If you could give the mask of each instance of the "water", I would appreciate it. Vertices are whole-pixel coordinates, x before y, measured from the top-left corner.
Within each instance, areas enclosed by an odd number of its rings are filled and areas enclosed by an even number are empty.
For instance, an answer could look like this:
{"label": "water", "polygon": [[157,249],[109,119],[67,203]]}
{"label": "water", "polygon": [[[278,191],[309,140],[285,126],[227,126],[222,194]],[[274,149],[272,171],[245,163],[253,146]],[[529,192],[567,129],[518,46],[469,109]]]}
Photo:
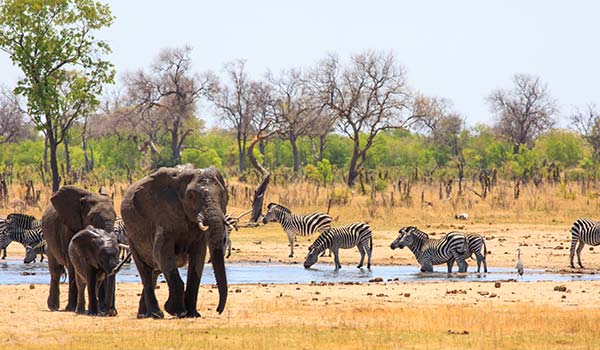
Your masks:
{"label": "water", "polygon": [[[585,274],[575,274],[551,273],[540,270],[527,270],[523,277],[518,277],[512,268],[491,268],[489,273],[448,274],[444,272],[446,267],[439,266],[436,273],[420,273],[417,266],[373,266],[370,272],[367,268],[359,269],[351,265],[345,265],[338,272],[334,271],[332,265],[318,264],[309,269],[304,269],[301,264],[242,263],[226,263],[228,280],[229,284],[244,284],[267,283],[278,284],[324,282],[367,282],[374,277],[381,277],[385,280],[397,278],[401,281],[411,282],[434,281],[476,281],[481,282],[514,279],[527,282],[546,281],[555,281],[559,282],[581,280],[598,280],[597,275]],[[21,260],[6,260],[0,262],[0,284],[48,284],[50,280],[48,269],[46,262],[29,264],[23,264]],[[117,282],[134,283],[141,283],[136,267],[132,264],[124,266],[117,276]],[[215,284],[214,276],[211,264],[206,264],[202,280],[202,284]],[[185,281],[186,268],[181,268],[180,271]],[[159,281],[164,280],[160,275]]]}

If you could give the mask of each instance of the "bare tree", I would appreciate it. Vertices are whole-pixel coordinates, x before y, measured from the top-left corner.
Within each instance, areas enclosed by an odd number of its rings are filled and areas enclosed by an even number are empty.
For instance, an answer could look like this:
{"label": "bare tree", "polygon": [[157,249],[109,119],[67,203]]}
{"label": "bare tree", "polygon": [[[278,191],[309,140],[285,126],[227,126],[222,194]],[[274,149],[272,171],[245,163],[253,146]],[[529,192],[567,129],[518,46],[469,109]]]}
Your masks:
{"label": "bare tree", "polygon": [[525,74],[516,74],[513,78],[514,86],[512,90],[506,90],[500,89],[493,91],[487,99],[497,119],[495,127],[497,133],[512,143],[514,154],[518,153],[521,145],[531,147],[535,138],[541,133],[545,132],[555,124],[555,116],[558,110],[556,101],[551,97],[546,84],[542,83],[538,77]]}
{"label": "bare tree", "polygon": [[226,84],[222,84],[209,95],[209,98],[214,104],[218,110],[224,122],[235,130],[238,148],[239,172],[244,171],[245,167],[244,161],[245,157],[247,144],[252,132],[253,106],[254,101],[253,96],[253,83],[249,78],[245,69],[245,65],[246,61],[240,59],[225,65],[225,71],[228,81]]}
{"label": "bare tree", "polygon": [[585,111],[577,110],[572,114],[570,118],[575,129],[579,131],[584,138],[590,145],[592,147],[593,177],[595,182],[600,158],[600,112],[596,110],[596,106],[593,104],[589,104]]}
{"label": "bare tree", "polygon": [[382,54],[369,51],[351,57],[348,67],[342,67],[337,57],[331,56],[320,63],[316,77],[322,100],[338,119],[337,128],[348,136],[353,142],[353,151],[349,166],[347,184],[352,187],[367,157],[367,153],[378,133],[385,130],[395,128],[406,128],[414,119],[411,106],[410,91],[406,83],[404,68],[397,63],[393,54]]}
{"label": "bare tree", "polygon": [[283,70],[278,76],[274,76],[270,71],[267,75],[267,79],[273,87],[273,109],[276,126],[281,136],[291,143],[294,163],[293,168],[294,173],[298,172],[300,163],[297,142],[299,137],[307,135],[314,127],[314,123],[316,119],[318,106],[314,104],[310,97],[308,86],[305,82],[302,71],[297,69]]}
{"label": "bare tree", "polygon": [[27,126],[24,119],[24,114],[19,105],[17,97],[10,91],[4,88],[0,90],[0,144],[17,141],[22,138],[28,135],[30,130]]}
{"label": "bare tree", "polygon": [[178,48],[165,49],[160,52],[156,61],[151,68],[151,72],[147,73],[141,70],[127,76],[126,80],[127,92],[130,102],[137,107],[137,113],[132,115],[150,121],[150,125],[162,124],[160,128],[154,130],[165,130],[170,138],[171,157],[174,164],[181,164],[181,151],[187,137],[198,129],[198,121],[195,116],[199,101],[202,97],[210,94],[216,85],[215,79],[212,74],[207,73],[202,75],[193,74],[191,70],[191,47],[185,46]]}

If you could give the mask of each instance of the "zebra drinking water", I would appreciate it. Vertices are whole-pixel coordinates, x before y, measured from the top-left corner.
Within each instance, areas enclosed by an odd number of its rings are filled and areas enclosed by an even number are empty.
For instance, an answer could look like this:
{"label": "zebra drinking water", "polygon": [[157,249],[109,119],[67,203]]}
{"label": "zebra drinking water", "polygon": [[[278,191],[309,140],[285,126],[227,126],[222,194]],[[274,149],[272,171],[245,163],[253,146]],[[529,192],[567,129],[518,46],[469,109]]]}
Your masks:
{"label": "zebra drinking water", "polygon": [[576,251],[579,266],[583,268],[580,255],[586,243],[587,244],[594,246],[600,245],[600,222],[599,222],[584,218],[580,218],[574,222],[571,228],[571,234],[572,240],[570,248],[570,266],[574,269],[574,261],[575,247],[578,241],[579,243]]}
{"label": "zebra drinking water", "polygon": [[[7,223],[5,218],[0,217],[0,241],[2,236],[7,234]],[[6,259],[7,253],[7,247],[4,247],[0,250],[2,250],[2,255],[1,259]]]}
{"label": "zebra drinking water", "polygon": [[323,232],[331,227],[332,219],[329,215],[321,212],[317,212],[306,215],[298,215],[291,213],[291,210],[284,206],[274,203],[270,203],[267,207],[267,211],[263,219],[263,224],[267,224],[269,222],[279,222],[286,233],[287,234],[290,246],[290,252],[289,257],[293,257],[293,251],[295,235],[308,236],[318,232]]}
{"label": "zebra drinking water", "polygon": [[27,264],[32,262],[34,263],[36,262],[36,258],[38,254],[41,256],[40,261],[41,262],[44,260],[44,256],[47,252],[47,245],[45,240],[42,240],[42,241],[35,245],[36,246],[31,246],[29,245],[25,246],[26,250],[26,254],[23,262]]}
{"label": "zebra drinking water", "polygon": [[131,256],[128,257],[128,254],[130,251],[128,247],[127,233],[124,222],[121,217],[117,217],[114,223],[113,230],[114,234],[116,235],[119,246],[119,253],[121,260],[127,260],[124,262],[129,263],[131,262]]}
{"label": "zebra drinking water", "polygon": [[452,273],[452,266],[455,259],[458,262],[459,272],[466,272],[468,265],[465,260],[468,249],[468,245],[467,240],[464,234],[460,232],[451,232],[440,239],[430,239],[427,234],[413,226],[410,227],[404,227],[400,229],[398,237],[391,243],[390,248],[392,249],[408,247],[413,253],[420,264],[422,272],[433,272],[433,265],[447,263],[448,269],[448,273]]}
{"label": "zebra drinking water", "polygon": [[367,268],[371,268],[372,242],[372,233],[368,224],[361,222],[328,229],[321,233],[309,248],[309,252],[303,267],[308,268],[317,262],[319,254],[323,253],[327,248],[334,253],[335,271],[342,267],[339,260],[339,249],[349,249],[357,246],[361,256],[360,261],[357,267],[361,268],[364,262],[365,254],[368,256],[367,264]]}
{"label": "zebra drinking water", "polygon": [[17,213],[12,213],[7,216],[7,227],[5,235],[0,235],[0,249],[4,249],[13,241],[20,243],[25,247],[30,246],[35,246],[44,240],[40,221],[35,219],[35,217],[29,215]]}

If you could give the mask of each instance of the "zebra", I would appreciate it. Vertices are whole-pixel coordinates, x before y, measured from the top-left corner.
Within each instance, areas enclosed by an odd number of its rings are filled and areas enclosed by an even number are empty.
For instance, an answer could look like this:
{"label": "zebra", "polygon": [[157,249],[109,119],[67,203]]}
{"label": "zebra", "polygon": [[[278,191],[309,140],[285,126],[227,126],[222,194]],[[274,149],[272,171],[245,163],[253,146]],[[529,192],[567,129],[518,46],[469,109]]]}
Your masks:
{"label": "zebra", "polygon": [[369,270],[371,266],[371,258],[373,245],[372,238],[372,232],[368,224],[363,222],[359,222],[328,229],[321,233],[309,248],[309,252],[303,267],[308,268],[317,262],[319,254],[323,253],[327,249],[333,252],[335,266],[335,270],[339,270],[341,266],[339,259],[339,249],[349,249],[356,246],[360,253],[361,257],[357,268],[361,268],[364,262],[365,254],[368,255],[367,264]]}
{"label": "zebra", "polygon": [[27,264],[32,262],[34,263],[36,262],[36,258],[39,253],[40,257],[41,255],[40,262],[43,262],[44,258],[44,254],[48,253],[47,252],[47,245],[46,240],[42,240],[42,241],[38,243],[34,246],[30,246],[30,245],[25,246],[26,250],[26,254],[23,262]]}
{"label": "zebra", "polygon": [[[1,238],[1,237],[7,234],[7,223],[5,218],[0,217],[0,240]],[[7,247],[4,247],[0,250],[2,250],[2,255],[1,259],[6,259],[7,255]]]}
{"label": "zebra", "polygon": [[[237,231],[239,227],[238,226],[239,220],[241,217],[235,218],[237,217],[234,217],[230,214],[226,214],[224,218],[224,221],[227,232],[226,231],[226,236],[224,240],[224,250],[227,249],[228,253],[225,258],[229,258],[231,254],[232,243],[230,237],[231,233],[234,229]],[[208,264],[212,261],[209,257]]]}
{"label": "zebra", "polygon": [[0,236],[0,249],[4,249],[13,241],[21,243],[24,247],[37,245],[44,240],[40,221],[31,216],[23,214],[13,214],[15,213],[7,215],[7,233]]}
{"label": "zebra", "polygon": [[317,212],[306,215],[299,215],[293,214],[289,208],[275,203],[269,203],[267,207],[267,211],[262,220],[263,224],[267,224],[269,222],[279,222],[286,233],[287,234],[290,246],[290,251],[289,258],[293,257],[293,251],[295,235],[306,236],[311,235],[317,232],[323,232],[326,230],[331,228],[332,217],[327,214],[321,212]]}
{"label": "zebra", "polygon": [[126,264],[131,262],[131,256],[128,257],[128,253],[130,252],[128,245],[127,233],[124,222],[121,217],[117,217],[114,224],[113,228],[113,232],[116,236],[119,244],[119,251],[121,260],[125,260]]}
{"label": "zebra", "polygon": [[[486,258],[487,254],[487,250],[484,237],[478,234],[474,233],[466,233],[465,236],[467,240],[468,249],[467,254],[465,258],[472,257],[473,253],[475,255],[477,263],[477,272],[480,272],[482,262],[483,263],[484,269],[484,273],[488,273]],[[452,259],[452,266],[454,262]],[[481,252],[483,248],[483,253]]]}
{"label": "zebra", "polygon": [[452,273],[452,265],[456,259],[459,266],[459,272],[466,272],[468,265],[465,260],[468,249],[468,245],[467,240],[464,234],[460,232],[451,232],[440,239],[430,239],[426,233],[413,226],[400,228],[398,237],[389,245],[391,249],[408,247],[413,253],[420,264],[422,272],[433,272],[433,265],[447,263],[448,269],[448,273]]}
{"label": "zebra", "polygon": [[574,262],[575,247],[578,241],[579,243],[576,250],[577,254],[578,263],[581,268],[584,268],[581,262],[580,254],[586,244],[596,246],[600,244],[600,222],[595,221],[585,218],[580,218],[574,222],[571,228],[571,234],[572,240],[570,248],[570,267],[575,269]]}

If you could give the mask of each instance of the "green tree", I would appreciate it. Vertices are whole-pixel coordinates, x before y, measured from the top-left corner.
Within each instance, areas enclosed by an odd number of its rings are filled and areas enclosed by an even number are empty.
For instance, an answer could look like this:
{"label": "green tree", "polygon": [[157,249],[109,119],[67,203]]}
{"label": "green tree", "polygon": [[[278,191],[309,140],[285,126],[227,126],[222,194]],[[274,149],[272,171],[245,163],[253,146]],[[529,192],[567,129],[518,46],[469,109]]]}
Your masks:
{"label": "green tree", "polygon": [[[94,32],[111,25],[114,19],[108,6],[89,0],[4,0],[0,12],[0,48],[9,54],[13,63],[21,69],[25,77],[18,82],[15,92],[27,98],[27,110],[37,128],[45,133],[48,140],[52,178],[53,191],[59,190],[60,182],[57,160],[57,147],[64,139],[70,127],[86,108],[98,103],[97,98],[101,93],[103,84],[113,82],[114,72],[112,64],[101,57],[111,52],[108,43],[95,39]],[[69,86],[68,93],[60,93],[67,84]]]}

